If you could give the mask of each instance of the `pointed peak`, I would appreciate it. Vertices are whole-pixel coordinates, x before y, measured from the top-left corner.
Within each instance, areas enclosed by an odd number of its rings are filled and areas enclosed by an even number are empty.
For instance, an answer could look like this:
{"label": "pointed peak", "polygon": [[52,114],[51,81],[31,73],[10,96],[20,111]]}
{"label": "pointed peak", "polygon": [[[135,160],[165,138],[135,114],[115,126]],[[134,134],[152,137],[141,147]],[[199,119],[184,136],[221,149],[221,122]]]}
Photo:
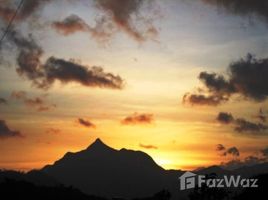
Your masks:
{"label": "pointed peak", "polygon": [[107,145],[99,138],[98,138],[87,148],[88,150],[93,149],[101,150],[106,149],[113,149]]}
{"label": "pointed peak", "polygon": [[94,144],[95,143],[100,144],[104,144],[100,138],[98,138],[92,143]]}

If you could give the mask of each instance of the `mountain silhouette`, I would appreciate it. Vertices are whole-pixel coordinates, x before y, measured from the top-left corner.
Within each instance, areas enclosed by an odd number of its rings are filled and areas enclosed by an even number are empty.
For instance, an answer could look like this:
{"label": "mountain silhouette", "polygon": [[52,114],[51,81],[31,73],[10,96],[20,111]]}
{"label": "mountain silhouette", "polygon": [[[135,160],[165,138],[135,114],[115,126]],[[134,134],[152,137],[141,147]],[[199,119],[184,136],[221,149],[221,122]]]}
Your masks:
{"label": "mountain silhouette", "polygon": [[[173,199],[188,199],[188,195],[191,190],[181,191],[179,189],[179,182],[178,178],[185,172],[180,170],[166,170],[156,164],[152,158],[147,154],[141,151],[128,150],[124,148],[117,150],[110,147],[103,143],[100,139],[95,139],[97,140],[84,150],[75,153],[69,152],[65,154],[62,158],[57,161],[52,165],[48,165],[39,171],[54,179],[68,187],[71,186],[77,188],[87,194],[111,198],[137,199],[150,196],[162,190],[166,190],[170,191]],[[244,167],[234,170],[223,169],[218,166],[213,166],[194,171],[194,173],[206,175],[215,174],[218,176],[235,174],[233,175],[241,175],[245,177],[250,177],[262,174],[268,173],[268,164],[265,163],[249,167]]]}
{"label": "mountain silhouette", "polygon": [[68,186],[72,185],[78,188],[82,191],[88,194],[110,197],[133,198],[138,198],[152,195],[156,192],[161,190],[167,186],[165,173],[166,171],[162,167],[158,166],[150,156],[143,152],[124,149],[116,150],[106,145],[99,139],[98,139],[86,149],[76,153],[68,152],[59,160],[52,165],[45,166],[41,171],[45,173]]}

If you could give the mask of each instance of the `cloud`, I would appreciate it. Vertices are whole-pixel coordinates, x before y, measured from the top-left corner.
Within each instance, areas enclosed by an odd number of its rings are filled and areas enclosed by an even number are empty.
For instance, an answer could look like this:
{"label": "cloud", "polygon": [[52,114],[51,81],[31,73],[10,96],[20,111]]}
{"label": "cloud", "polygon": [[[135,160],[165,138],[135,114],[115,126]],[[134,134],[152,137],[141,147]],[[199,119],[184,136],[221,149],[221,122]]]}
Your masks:
{"label": "cloud", "polygon": [[267,118],[262,109],[263,108],[260,108],[258,114],[255,116],[254,117],[258,119],[262,122],[265,123]]}
{"label": "cloud", "polygon": [[248,121],[242,118],[237,118],[239,119],[236,119],[235,123],[236,125],[235,130],[239,132],[262,132],[268,129],[268,126],[265,125],[261,123],[256,123]]}
{"label": "cloud", "polygon": [[146,114],[148,113],[141,114],[135,113],[133,114],[129,116],[128,116],[121,121],[122,124],[124,125],[128,125],[145,124],[150,124],[154,121],[153,114]]}
{"label": "cloud", "polygon": [[18,66],[17,71],[19,75],[27,78],[32,81],[33,85],[37,87],[37,88],[46,89],[50,88],[55,81],[60,81],[63,85],[71,82],[75,82],[88,87],[95,87],[115,89],[122,89],[124,84],[123,80],[120,76],[105,72],[102,67],[92,66],[94,67],[89,67],[79,64],[72,60],[66,60],[54,57],[49,57],[43,65],[40,60],[43,54],[43,50],[35,41],[31,36],[26,37],[22,36],[19,32],[12,30],[9,35],[9,41],[16,46],[19,52],[18,54],[17,61]]}
{"label": "cloud", "polygon": [[216,106],[222,103],[222,101],[227,101],[227,99],[219,95],[212,95],[194,94],[188,93],[183,96],[183,104],[187,104],[187,103],[191,105],[203,105]]}
{"label": "cloud", "polygon": [[153,145],[149,145],[141,144],[140,142],[139,146],[146,149],[157,149],[159,148]]}
{"label": "cloud", "polygon": [[[268,161],[268,148],[263,148],[265,149],[262,149],[256,153],[258,155],[250,155],[246,157],[242,160],[238,159],[233,159],[227,162],[222,162],[221,165],[223,168],[232,169],[230,170],[235,169],[246,166],[250,166],[263,163]],[[261,155],[259,154],[260,152],[261,154]],[[235,150],[234,152],[236,152]]]}
{"label": "cloud", "polygon": [[246,58],[243,58],[230,64],[228,70],[227,79],[223,75],[219,75],[215,73],[202,72],[199,74],[199,78],[204,85],[205,89],[201,90],[198,94],[189,94],[184,95],[183,100],[192,104],[220,105],[220,103],[228,101],[230,97],[235,94],[242,96],[244,99],[251,100],[257,102],[261,102],[266,100],[268,96],[268,67],[267,69],[268,62],[268,58],[262,59],[256,59],[252,54],[248,54]]}
{"label": "cloud", "polygon": [[115,31],[115,28],[111,22],[104,17],[98,18],[95,21],[95,25],[96,26],[92,27],[89,25],[82,19],[78,16],[73,14],[69,16],[62,21],[57,21],[52,24],[52,27],[59,33],[66,36],[73,34],[77,32],[84,32],[89,33],[91,37],[95,39],[98,42],[102,42],[100,43],[106,42],[111,38]]}
{"label": "cloud", "polygon": [[224,151],[226,149],[224,145],[220,144],[217,144],[216,147],[216,151]]}
{"label": "cloud", "polygon": [[0,6],[0,16],[3,20],[7,22],[12,18],[14,14],[14,10],[9,8]]}
{"label": "cloud", "polygon": [[11,98],[18,100],[21,100],[26,106],[30,108],[34,108],[36,110],[40,112],[45,111],[51,110],[51,109],[56,107],[56,105],[54,104],[50,104],[46,102],[45,97],[46,96],[40,96],[32,98],[28,97],[28,94],[24,91],[13,91],[11,95]]}
{"label": "cloud", "polygon": [[[123,0],[125,1],[119,0],[95,0],[96,6],[96,7],[105,12],[106,15],[109,16],[112,21],[116,26],[118,29],[123,31],[126,33],[135,40],[139,42],[143,42],[148,39],[150,38],[154,38],[158,33],[157,29],[156,29],[152,23],[152,20],[147,19],[147,17],[140,17],[140,10],[145,1],[139,0]],[[135,17],[141,19],[143,19],[138,22],[143,24],[141,25],[135,25],[135,21],[134,19]],[[143,30],[138,29],[138,27],[141,27],[144,26]]]}
{"label": "cloud", "polygon": [[265,148],[261,150],[261,154],[265,157],[268,158],[268,147]]}
{"label": "cloud", "polygon": [[234,147],[227,148],[223,145],[222,144],[218,144],[216,147],[216,151],[222,152],[221,156],[222,155],[223,156],[231,155],[236,157],[240,156],[240,153],[237,147],[234,146]]}
{"label": "cloud", "polygon": [[0,139],[4,139],[14,137],[23,137],[21,133],[18,131],[14,131],[9,129],[9,128],[4,120],[0,120]]}
{"label": "cloud", "polygon": [[86,127],[91,128],[96,128],[96,125],[89,121],[90,120],[81,119],[83,118],[78,118],[78,123]]}
{"label": "cloud", "polygon": [[46,131],[46,133],[53,134],[57,134],[61,133],[61,130],[56,128],[48,128]]}
{"label": "cloud", "polygon": [[68,35],[72,34],[76,32],[86,32],[88,28],[88,26],[86,23],[86,22],[76,15],[70,15],[70,16],[66,18],[62,21],[57,21],[52,24],[53,27],[60,33],[64,35]]}
{"label": "cloud", "polygon": [[224,124],[228,124],[232,123],[234,119],[231,113],[220,112],[217,117],[217,120],[222,123]]}
{"label": "cloud", "polygon": [[7,100],[4,98],[0,98],[0,105],[3,104],[7,104]]}
{"label": "cloud", "polygon": [[246,157],[244,160],[236,159],[231,160],[227,162],[223,162],[221,163],[221,167],[225,168],[226,169],[232,170],[247,166],[252,166],[254,165],[263,163],[267,161],[266,159],[251,155],[251,156]]}
{"label": "cloud", "polygon": [[214,5],[231,13],[243,16],[249,16],[254,15],[259,17],[263,19],[267,22],[268,22],[268,5],[266,0],[259,0],[255,1],[249,0],[201,0],[204,2],[209,4]]}
{"label": "cloud", "polygon": [[268,125],[267,127],[266,125],[261,123],[257,123],[251,122],[243,118],[234,118],[231,113],[221,112],[220,112],[217,117],[216,120],[222,124],[230,124],[234,125],[234,130],[238,132],[253,132],[257,133],[258,132],[262,132],[268,129]]}
{"label": "cloud", "polygon": [[[18,13],[17,12],[16,20],[20,21],[23,20],[24,20],[30,16],[39,9],[46,4],[52,1],[53,0],[44,0],[40,1],[34,0],[24,0],[22,5]],[[15,12],[15,9],[19,6],[17,5],[12,5],[10,2],[12,1],[1,1],[0,12],[0,17],[6,21],[7,22],[12,18]]]}
{"label": "cloud", "polygon": [[90,68],[74,62],[72,60],[68,61],[54,57],[50,57],[47,61],[44,66],[45,76],[45,86],[49,86],[57,80],[63,83],[73,82],[77,82],[85,86],[94,87],[108,88],[115,89],[122,89],[123,85],[123,81],[121,77],[117,75],[113,75],[112,73],[108,73],[104,72],[103,68],[95,66],[91,67]]}
{"label": "cloud", "polygon": [[238,157],[240,154],[239,150],[235,147],[231,147],[227,149],[223,154],[225,156],[230,155]]}

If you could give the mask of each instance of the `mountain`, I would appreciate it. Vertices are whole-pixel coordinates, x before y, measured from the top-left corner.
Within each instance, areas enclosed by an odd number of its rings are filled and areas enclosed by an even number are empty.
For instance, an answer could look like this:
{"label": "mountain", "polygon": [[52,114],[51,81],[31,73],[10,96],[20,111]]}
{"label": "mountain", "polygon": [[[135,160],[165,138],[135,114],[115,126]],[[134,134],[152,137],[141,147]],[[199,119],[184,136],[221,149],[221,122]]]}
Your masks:
{"label": "mountain", "polygon": [[[72,186],[87,194],[111,198],[122,198],[126,199],[141,198],[148,196],[151,196],[161,190],[166,189],[172,193],[172,199],[188,199],[188,196],[191,190],[179,191],[179,182],[178,178],[186,171],[176,170],[166,170],[156,164],[152,158],[144,152],[125,149],[125,148],[118,150],[112,148],[103,143],[100,139],[98,139],[84,150],[74,153],[68,152],[59,160],[52,165],[48,165],[40,170],[41,173],[53,178],[66,186]],[[255,176],[261,174],[268,173],[268,164],[265,163],[249,167],[245,167],[231,171],[222,168],[218,166],[213,166],[193,171],[193,173],[205,175],[216,174],[219,176],[232,174],[247,177]]]}
{"label": "mountain", "polygon": [[134,198],[134,197],[138,198],[151,195],[158,191],[159,191],[166,187],[166,171],[155,163],[153,159],[145,153],[140,151],[127,150],[127,149],[116,150],[106,145],[99,139],[98,139],[86,149],[76,153],[67,153],[59,160],[52,165],[45,166],[41,171],[53,177],[60,182],[68,186],[72,185],[78,188],[85,193],[101,196],[111,197]]}

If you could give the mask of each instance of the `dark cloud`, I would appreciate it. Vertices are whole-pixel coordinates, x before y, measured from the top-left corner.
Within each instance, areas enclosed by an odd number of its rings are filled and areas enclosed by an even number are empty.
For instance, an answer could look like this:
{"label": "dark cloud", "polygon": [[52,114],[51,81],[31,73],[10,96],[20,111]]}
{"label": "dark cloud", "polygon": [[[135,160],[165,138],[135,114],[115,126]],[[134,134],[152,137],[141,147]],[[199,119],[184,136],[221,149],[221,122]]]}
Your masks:
{"label": "dark cloud", "polygon": [[236,93],[238,93],[242,95],[247,98],[257,101],[265,101],[268,95],[268,78],[267,80],[268,72],[268,60],[267,58],[263,59],[257,59],[253,56],[250,54],[248,54],[247,58],[243,59],[240,60],[232,63],[229,68],[230,74],[230,82],[235,88]]}
{"label": "dark cloud", "polygon": [[220,112],[217,117],[217,121],[219,121],[221,123],[228,124],[232,123],[234,119],[231,113]]}
{"label": "dark cloud", "polygon": [[141,114],[135,113],[133,114],[129,116],[128,116],[121,121],[122,124],[127,125],[145,124],[150,124],[154,121],[153,114],[145,114],[147,113]]}
{"label": "dark cloud", "polygon": [[84,120],[86,119],[79,118],[78,121],[78,123],[86,127],[91,128],[97,128],[95,127],[97,126],[88,120]]}
{"label": "dark cloud", "polygon": [[73,34],[77,32],[85,32],[90,34],[90,36],[99,42],[106,42],[111,38],[115,31],[115,28],[111,22],[104,17],[99,18],[95,20],[95,26],[93,27],[89,25],[82,19],[79,16],[75,15],[70,15],[62,21],[57,21],[52,24],[52,26],[57,32],[66,36]]}
{"label": "dark cloud", "polygon": [[[117,27],[119,29],[125,32],[130,36],[137,41],[142,42],[148,39],[148,38],[155,37],[158,33],[157,29],[152,24],[151,20],[146,20],[146,16],[145,18],[139,17],[140,11],[141,6],[143,5],[145,1],[139,0],[95,0],[96,6],[98,8],[102,10],[110,17],[113,22]],[[137,28],[142,26],[135,25],[135,19],[134,21],[135,16],[137,18],[143,19],[142,21],[145,28],[144,30],[140,30]]]}
{"label": "dark cloud", "polygon": [[157,149],[159,148],[153,145],[151,145],[139,144],[140,147],[147,149]]}
{"label": "dark cloud", "polygon": [[0,105],[3,104],[7,104],[7,100],[4,98],[0,98]]}
{"label": "dark cloud", "polygon": [[50,57],[45,64],[44,67],[45,79],[44,84],[47,88],[57,80],[63,83],[73,82],[77,82],[85,86],[94,87],[108,88],[115,89],[123,89],[123,81],[121,77],[117,75],[113,75],[112,73],[108,73],[104,72],[102,68],[95,66],[91,67],[87,67],[72,61],[68,61],[54,57]]}
{"label": "dark cloud", "polygon": [[235,147],[231,147],[227,149],[223,154],[225,156],[229,155],[236,156],[236,157],[240,156],[240,154],[239,150]]}
{"label": "dark cloud", "polygon": [[223,144],[218,144],[216,147],[216,151],[222,152],[221,153],[221,155],[224,156],[230,155],[238,157],[240,154],[240,153],[237,147],[233,146],[235,147],[226,148]]}
{"label": "dark cloud", "polygon": [[202,72],[199,74],[199,78],[204,84],[207,88],[209,92],[219,94],[229,94],[234,92],[235,90],[234,86],[227,81],[222,75],[217,75],[216,73],[212,73]]}
{"label": "dark cloud", "polygon": [[266,0],[201,0],[204,2],[213,5],[217,6],[218,8],[222,8],[227,11],[231,13],[243,16],[249,16],[254,15],[259,17],[267,21],[268,23],[268,4]]}
{"label": "dark cloud", "polygon": [[36,110],[40,112],[45,111],[51,110],[51,109],[56,107],[56,105],[55,104],[51,104],[47,103],[45,97],[47,96],[40,96],[32,98],[28,97],[28,94],[24,91],[13,91],[11,95],[11,97],[17,100],[21,100],[24,104],[30,108],[34,108]]}
{"label": "dark cloud", "polygon": [[8,41],[17,48],[18,52],[18,55],[16,60],[18,65],[18,67],[16,70],[18,74],[27,78],[32,81],[35,86],[41,87],[42,83],[38,80],[44,77],[44,73],[42,71],[42,65],[40,59],[43,54],[43,49],[35,42],[34,38],[30,35],[27,37],[24,36],[17,31],[13,30],[11,30],[7,36]]}
{"label": "dark cloud", "polygon": [[14,137],[23,137],[21,133],[18,131],[14,131],[9,129],[9,128],[4,120],[0,120],[0,139],[4,139]]}
{"label": "dark cloud", "polygon": [[224,145],[220,144],[219,144],[217,145],[216,146],[216,151],[224,151],[226,149]]}
{"label": "dark cloud", "polygon": [[50,88],[55,81],[58,81],[64,84],[71,82],[79,83],[85,86],[91,87],[95,87],[117,89],[122,89],[124,84],[122,79],[119,75],[114,75],[111,73],[107,73],[100,67],[92,66],[94,67],[88,67],[77,63],[72,60],[67,61],[63,59],[52,57],[48,58],[44,65],[40,60],[43,54],[43,50],[35,41],[31,35],[27,37],[22,36],[19,32],[13,30],[10,32],[9,37],[10,42],[16,46],[19,52],[18,53],[17,62],[18,66],[17,70],[18,74],[22,76],[27,78],[32,81],[33,85],[39,88],[46,89]]}
{"label": "dark cloud", "polygon": [[194,94],[188,93],[183,96],[183,103],[185,104],[187,103],[191,105],[203,105],[216,106],[222,103],[222,101],[227,101],[227,99],[219,95],[212,95]]}
{"label": "dark cloud", "polygon": [[[30,16],[39,9],[43,6],[49,2],[50,2],[54,0],[44,0],[40,1],[36,0],[24,0],[18,13],[17,12],[16,20],[20,20],[18,21],[24,20]],[[6,21],[7,22],[12,18],[18,5],[12,4],[11,1],[4,1],[0,7],[0,17]]]}
{"label": "dark cloud", "polygon": [[231,113],[220,112],[217,117],[217,121],[223,124],[230,124],[234,125],[234,130],[238,132],[250,132],[255,133],[262,132],[268,129],[268,126],[264,125],[266,124],[252,122],[247,120],[243,118],[234,118]]}
{"label": "dark cloud", "polygon": [[197,94],[186,94],[183,98],[184,101],[194,104],[219,105],[220,103],[228,101],[230,96],[237,94],[245,98],[245,99],[252,100],[258,102],[265,101],[268,96],[268,59],[256,59],[253,55],[249,54],[244,58],[230,64],[228,70],[227,78],[221,75],[217,75],[216,73],[200,72],[199,78],[203,83],[205,87],[205,90],[203,90]]}
{"label": "dark cloud", "polygon": [[242,118],[239,118],[235,120],[235,124],[236,124],[235,130],[239,132],[262,132],[268,129],[268,126],[265,125],[261,123],[256,123],[248,121]]}

